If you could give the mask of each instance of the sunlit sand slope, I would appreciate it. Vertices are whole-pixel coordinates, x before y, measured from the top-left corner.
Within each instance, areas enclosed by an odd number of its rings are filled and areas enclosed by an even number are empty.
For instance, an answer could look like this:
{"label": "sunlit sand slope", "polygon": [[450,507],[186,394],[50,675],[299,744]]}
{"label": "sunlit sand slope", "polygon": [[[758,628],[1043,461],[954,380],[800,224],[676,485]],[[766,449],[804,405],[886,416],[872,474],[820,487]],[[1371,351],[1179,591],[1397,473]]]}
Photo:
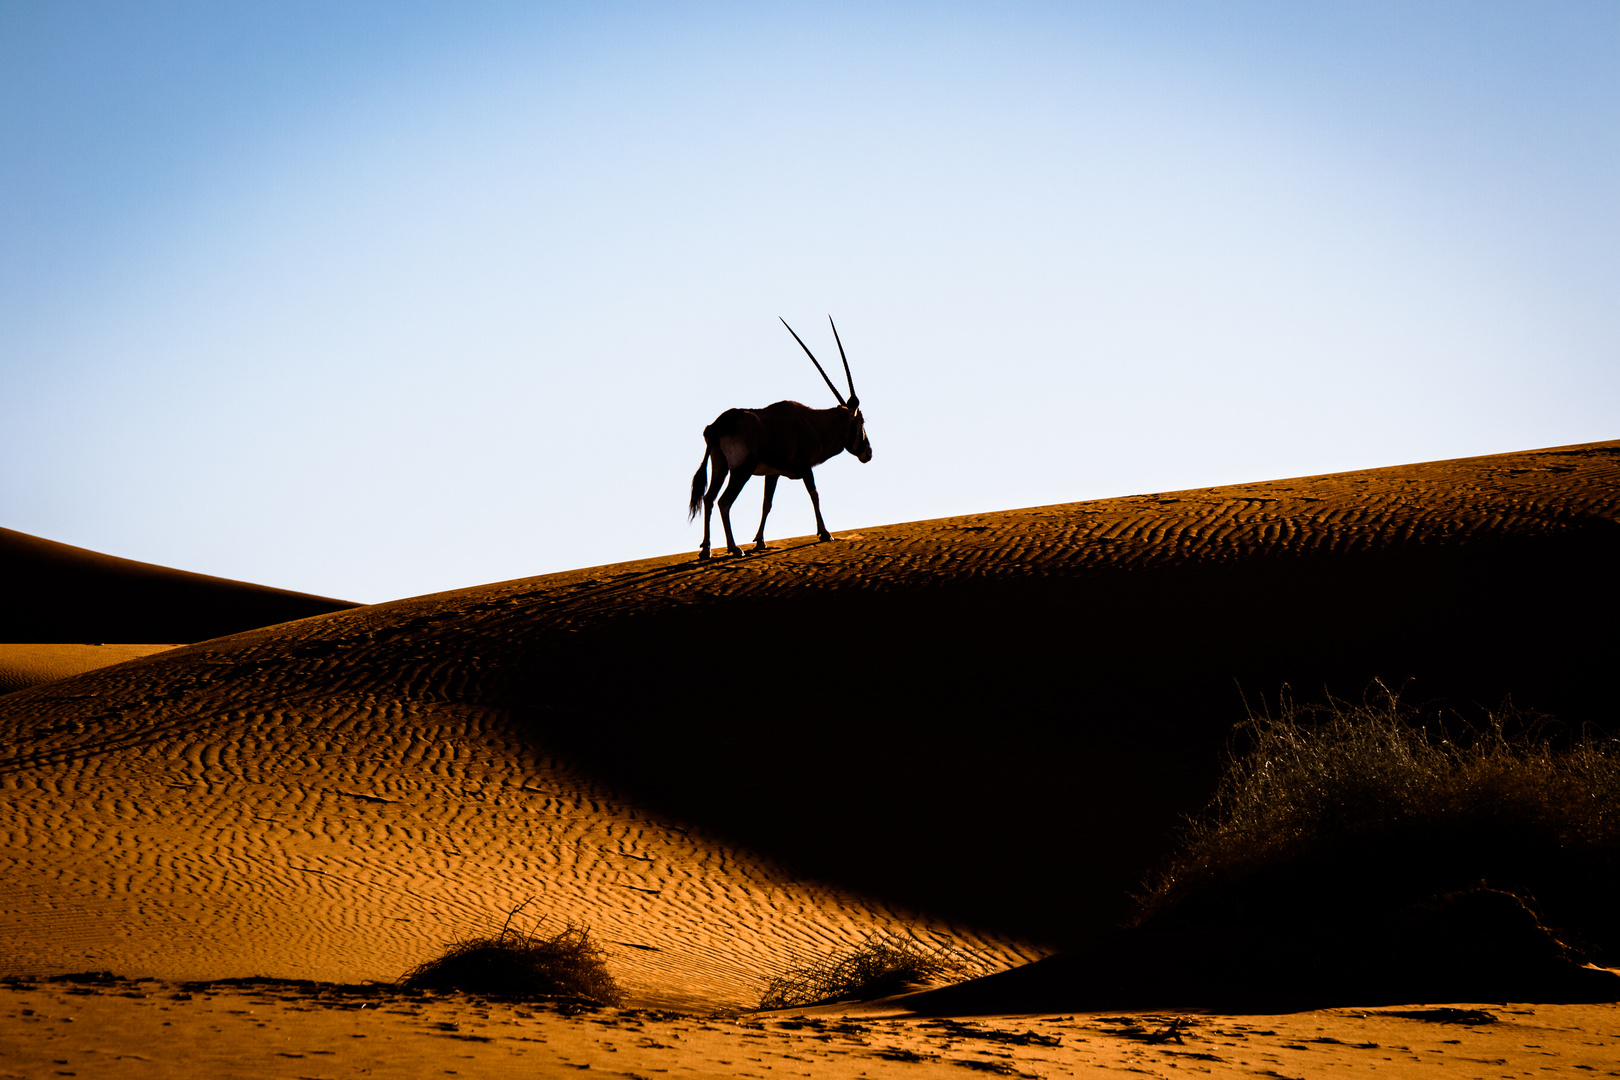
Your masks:
{"label": "sunlit sand slope", "polygon": [[61,643],[33,644],[0,643],[0,694],[79,674],[165,650],[173,646],[158,644],[83,644]]}
{"label": "sunlit sand slope", "polygon": [[1231,721],[1288,680],[1299,694],[1358,693],[1368,678],[1414,679],[1410,694],[1548,707],[1575,721],[1608,705],[1612,620],[1620,542],[1620,442],[904,524],[847,533],[829,545],[790,540],[768,555],[699,564],[686,555],[498,584],[336,613],[199,644],[0,698],[0,809],[9,830],[0,871],[0,968],[189,976],[256,973],[348,979],[394,975],[455,934],[487,929],[505,907],[534,893],[541,907],[588,923],[612,947],[614,968],[644,1000],[742,1001],[794,950],[833,948],[914,907],[934,913],[929,931],[967,942],[998,966],[1030,954],[995,935],[1059,944],[1108,924],[1180,815],[1206,798]]}
{"label": "sunlit sand slope", "polygon": [[5,582],[0,601],[0,642],[36,643],[149,642],[191,642],[350,607],[349,602],[208,576],[106,555],[0,527],[0,574]]}

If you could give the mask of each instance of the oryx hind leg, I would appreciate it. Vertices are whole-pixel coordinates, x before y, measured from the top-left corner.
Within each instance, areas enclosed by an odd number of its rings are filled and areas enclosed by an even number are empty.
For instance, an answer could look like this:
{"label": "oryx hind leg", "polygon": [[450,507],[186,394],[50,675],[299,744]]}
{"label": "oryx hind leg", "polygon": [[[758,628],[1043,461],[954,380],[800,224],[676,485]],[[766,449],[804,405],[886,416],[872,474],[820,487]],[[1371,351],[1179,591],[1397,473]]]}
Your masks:
{"label": "oryx hind leg", "polygon": [[758,531],[754,539],[754,551],[760,551],[768,550],[764,537],[765,523],[772,506],[774,491],[779,477],[775,474],[767,474],[764,483],[764,494],[761,518]]}
{"label": "oryx hind leg", "polygon": [[807,469],[803,480],[810,497],[814,511],[818,535],[819,539],[824,542],[832,540],[832,538],[823,521],[819,503],[819,495],[815,483],[812,472]]}
{"label": "oryx hind leg", "polygon": [[751,471],[739,468],[733,468],[725,490],[720,496],[718,502],[722,524],[726,539],[728,553],[739,557],[744,553],[735,542],[729,515],[731,507],[750,477]]}
{"label": "oryx hind leg", "polygon": [[[712,454],[709,461],[711,476],[708,487],[703,498],[704,516],[704,533],[699,555],[700,560],[710,558],[710,526],[713,507],[727,476],[727,465],[724,456],[717,454]],[[730,538],[728,525],[728,543]]]}

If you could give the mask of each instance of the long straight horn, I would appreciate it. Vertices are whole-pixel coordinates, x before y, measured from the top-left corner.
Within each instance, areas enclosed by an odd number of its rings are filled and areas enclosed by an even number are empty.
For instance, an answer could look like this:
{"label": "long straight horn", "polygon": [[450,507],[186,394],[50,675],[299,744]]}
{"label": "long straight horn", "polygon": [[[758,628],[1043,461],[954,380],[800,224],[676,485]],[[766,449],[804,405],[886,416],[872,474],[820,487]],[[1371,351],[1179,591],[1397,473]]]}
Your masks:
{"label": "long straight horn", "polygon": [[857,397],[846,356],[834,322],[829,314],[829,321],[839,348],[849,388],[849,395],[850,401],[855,401]]}
{"label": "long straight horn", "polygon": [[793,336],[815,365],[818,371],[841,406],[845,406],[845,399],[836,389],[813,354],[799,337],[785,321],[785,319],[779,316],[780,320]]}

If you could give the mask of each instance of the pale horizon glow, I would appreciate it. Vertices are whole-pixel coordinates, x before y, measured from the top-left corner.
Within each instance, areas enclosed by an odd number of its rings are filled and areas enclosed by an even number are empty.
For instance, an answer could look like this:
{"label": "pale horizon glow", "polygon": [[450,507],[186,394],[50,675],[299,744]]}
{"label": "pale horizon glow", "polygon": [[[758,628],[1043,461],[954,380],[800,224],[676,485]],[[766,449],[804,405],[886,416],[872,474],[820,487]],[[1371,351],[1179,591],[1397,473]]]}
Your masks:
{"label": "pale horizon glow", "polygon": [[[137,560],[367,602],[682,551],[699,544],[684,505],[704,426],[726,407],[832,400],[777,316],[837,367],[826,315],[837,318],[869,422],[873,462],[837,457],[816,472],[832,530],[1620,437],[1620,7],[1608,2],[904,4],[614,4],[0,3],[0,525]],[[803,485],[783,483],[770,519],[773,538],[813,530]],[[733,524],[751,537],[763,491],[756,479],[739,501]]]}

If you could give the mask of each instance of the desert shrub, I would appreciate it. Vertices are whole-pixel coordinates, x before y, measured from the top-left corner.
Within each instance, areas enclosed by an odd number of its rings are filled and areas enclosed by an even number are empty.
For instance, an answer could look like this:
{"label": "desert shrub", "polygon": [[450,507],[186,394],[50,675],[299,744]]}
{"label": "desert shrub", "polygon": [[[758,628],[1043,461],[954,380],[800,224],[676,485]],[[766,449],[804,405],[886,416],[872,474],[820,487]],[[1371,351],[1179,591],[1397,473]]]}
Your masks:
{"label": "desert shrub", "polygon": [[872,935],[855,948],[839,956],[804,958],[792,964],[786,972],[770,981],[757,1006],[763,1010],[792,1008],[845,999],[868,999],[898,992],[908,985],[963,976],[971,965],[941,946],[926,947],[910,937],[884,932]]}
{"label": "desert shrub", "polygon": [[1333,699],[1317,707],[1280,701],[1278,716],[1251,717],[1238,731],[1230,760],[1209,809],[1186,826],[1179,851],[1148,886],[1135,924],[1144,927],[1357,919],[1484,884],[1523,897],[1566,937],[1615,956],[1620,955],[1620,739],[1562,728],[1546,717],[1504,709],[1470,725],[1454,715],[1423,715],[1378,683],[1359,706]]}
{"label": "desert shrub", "polygon": [[558,997],[581,998],[604,1004],[618,1004],[623,995],[603,964],[604,954],[591,940],[587,929],[568,924],[553,935],[524,934],[510,928],[511,916],[497,936],[467,939],[450,944],[443,955],[411,969],[400,980],[401,985],[414,989],[452,990],[514,998]]}

